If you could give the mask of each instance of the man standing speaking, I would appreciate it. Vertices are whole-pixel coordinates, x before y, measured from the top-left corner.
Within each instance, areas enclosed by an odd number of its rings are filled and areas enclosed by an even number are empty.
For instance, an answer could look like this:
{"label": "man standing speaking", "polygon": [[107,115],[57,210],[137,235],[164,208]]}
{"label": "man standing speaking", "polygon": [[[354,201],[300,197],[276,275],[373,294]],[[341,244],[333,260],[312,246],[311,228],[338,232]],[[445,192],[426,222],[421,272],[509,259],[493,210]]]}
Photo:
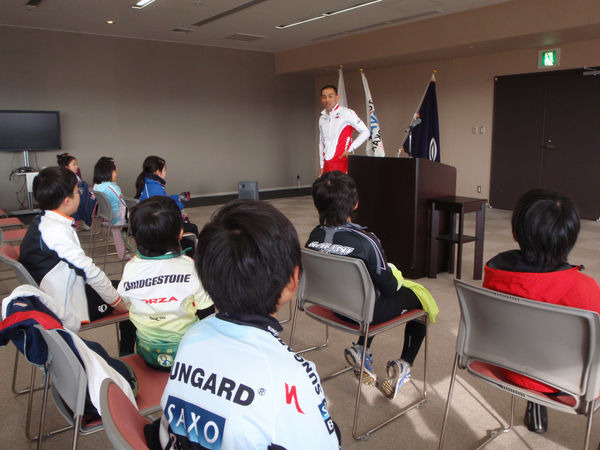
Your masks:
{"label": "man standing speaking", "polygon": [[[328,171],[339,170],[348,173],[348,164],[347,155],[352,153],[369,138],[369,130],[356,114],[355,112],[338,104],[339,98],[336,87],[332,85],[326,85],[321,90],[321,101],[325,109],[321,113],[319,121],[320,138],[319,139],[320,175]],[[355,129],[359,134],[353,143],[352,134]]]}

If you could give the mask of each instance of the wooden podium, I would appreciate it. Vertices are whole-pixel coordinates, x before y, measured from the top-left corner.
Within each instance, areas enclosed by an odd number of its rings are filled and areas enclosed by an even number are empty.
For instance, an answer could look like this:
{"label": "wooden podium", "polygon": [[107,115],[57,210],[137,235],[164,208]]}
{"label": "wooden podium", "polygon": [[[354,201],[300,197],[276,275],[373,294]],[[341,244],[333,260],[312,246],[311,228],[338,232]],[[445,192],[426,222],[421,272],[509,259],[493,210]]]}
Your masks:
{"label": "wooden podium", "polygon": [[[406,158],[351,156],[349,158],[349,174],[357,184],[359,199],[356,222],[374,232],[381,241],[389,262],[394,263],[407,278],[415,279],[427,276],[429,272],[428,250],[429,228],[429,198],[456,195],[456,168],[447,165],[418,158]],[[448,249],[437,254],[439,271],[446,270],[448,258]]]}

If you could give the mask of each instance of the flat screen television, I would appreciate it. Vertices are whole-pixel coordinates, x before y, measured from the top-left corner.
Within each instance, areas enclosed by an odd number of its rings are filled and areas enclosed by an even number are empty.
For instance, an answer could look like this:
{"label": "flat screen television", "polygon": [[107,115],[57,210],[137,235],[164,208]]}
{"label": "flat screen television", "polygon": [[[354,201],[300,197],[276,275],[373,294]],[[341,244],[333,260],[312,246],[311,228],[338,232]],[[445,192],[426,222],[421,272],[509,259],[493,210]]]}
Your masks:
{"label": "flat screen television", "polygon": [[11,110],[0,110],[0,151],[46,150],[52,150],[61,149],[60,117],[58,111],[33,111]]}

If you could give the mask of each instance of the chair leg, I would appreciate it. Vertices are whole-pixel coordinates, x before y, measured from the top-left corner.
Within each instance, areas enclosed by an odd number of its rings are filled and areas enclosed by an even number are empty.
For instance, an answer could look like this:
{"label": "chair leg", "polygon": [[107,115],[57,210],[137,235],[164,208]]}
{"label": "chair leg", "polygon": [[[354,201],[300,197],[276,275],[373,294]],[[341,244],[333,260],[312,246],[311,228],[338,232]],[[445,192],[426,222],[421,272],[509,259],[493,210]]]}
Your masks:
{"label": "chair leg", "polygon": [[41,446],[43,438],[43,430],[46,410],[49,385],[50,375],[46,369],[46,376],[44,384],[44,388],[42,406],[38,433],[38,437],[37,450],[41,449]]}
{"label": "chair leg", "polygon": [[363,348],[361,362],[361,369],[359,375],[358,382],[357,393],[355,401],[355,409],[353,422],[352,435],[354,439],[359,440],[367,440],[370,436],[370,432],[365,433],[361,435],[357,435],[357,430],[361,395],[362,381],[364,373],[364,369],[367,351],[366,350],[366,346],[368,334],[368,329],[369,327],[367,323],[366,329],[364,335],[364,342],[365,344]]}
{"label": "chair leg", "polygon": [[476,450],[482,449],[484,447],[492,441],[503,434],[508,432],[512,430],[514,422],[514,412],[515,396],[511,394],[511,413],[508,427],[502,427],[489,431],[489,438],[482,443]]}
{"label": "chair leg", "polygon": [[282,320],[284,321],[279,321],[280,324],[284,324],[291,321],[292,315],[292,301],[288,302],[289,306],[289,315],[288,319]]}
{"label": "chair leg", "polygon": [[438,445],[438,450],[442,450],[444,436],[445,434],[447,419],[449,413],[451,401],[453,393],[453,389],[455,380],[458,363],[458,358],[459,358],[458,354],[455,354],[454,362],[452,372],[447,400],[444,415],[441,432],[440,435],[440,439]]}
{"label": "chair leg", "polygon": [[82,416],[76,416],[75,420],[73,428],[74,428],[74,433],[72,445],[72,450],[76,450],[77,448],[77,444],[79,432],[80,427],[82,419]]}
{"label": "chair leg", "polygon": [[591,403],[590,407],[590,411],[588,415],[585,438],[584,443],[584,450],[587,450],[589,447],[589,443],[592,424],[593,417],[595,406],[595,401],[594,399]]}
{"label": "chair leg", "polygon": [[[296,324],[299,308],[296,300],[296,306],[293,310],[292,321],[292,325],[290,333],[289,343],[289,347],[293,349],[293,343]],[[329,337],[329,328],[330,327],[326,326],[326,332],[325,343],[312,347],[297,351],[295,353],[299,354],[315,350],[319,350],[326,347],[328,345]]]}

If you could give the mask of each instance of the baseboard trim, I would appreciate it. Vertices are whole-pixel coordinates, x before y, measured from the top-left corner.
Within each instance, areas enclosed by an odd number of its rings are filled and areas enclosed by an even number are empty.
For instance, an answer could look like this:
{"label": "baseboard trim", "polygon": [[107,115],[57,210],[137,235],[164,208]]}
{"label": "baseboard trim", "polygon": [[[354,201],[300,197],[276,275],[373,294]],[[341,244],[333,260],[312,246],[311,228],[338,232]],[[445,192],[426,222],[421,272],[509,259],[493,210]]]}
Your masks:
{"label": "baseboard trim", "polygon": [[[304,187],[292,188],[280,188],[264,190],[259,190],[259,200],[266,200],[289,197],[294,197],[311,195],[312,189],[309,185]],[[223,204],[239,197],[237,193],[224,193],[226,194],[221,194],[202,196],[193,196],[190,201],[185,203],[185,207],[196,207]]]}

